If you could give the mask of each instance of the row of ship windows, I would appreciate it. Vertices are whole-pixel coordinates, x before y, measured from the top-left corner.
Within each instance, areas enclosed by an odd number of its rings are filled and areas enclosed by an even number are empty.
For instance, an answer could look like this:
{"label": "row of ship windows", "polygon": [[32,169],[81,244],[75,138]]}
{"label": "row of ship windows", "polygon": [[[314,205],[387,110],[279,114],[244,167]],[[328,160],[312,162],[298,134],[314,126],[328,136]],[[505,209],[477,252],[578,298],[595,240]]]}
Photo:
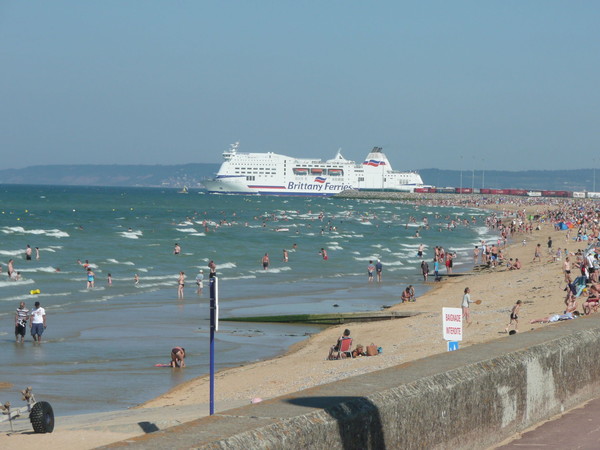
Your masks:
{"label": "row of ship windows", "polygon": [[336,169],[330,168],[332,169],[312,168],[294,168],[292,172],[296,175],[312,175],[319,176],[323,175],[334,176],[343,176],[344,173],[343,169]]}

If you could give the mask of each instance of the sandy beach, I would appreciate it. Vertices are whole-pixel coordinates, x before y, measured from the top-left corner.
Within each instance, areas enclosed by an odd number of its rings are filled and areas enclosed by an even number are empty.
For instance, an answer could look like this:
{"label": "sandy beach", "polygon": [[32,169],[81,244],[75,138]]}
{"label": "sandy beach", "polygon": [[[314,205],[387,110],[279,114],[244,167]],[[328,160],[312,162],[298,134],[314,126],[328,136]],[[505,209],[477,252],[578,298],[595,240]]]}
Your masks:
{"label": "sandy beach", "polygon": [[[398,297],[390,300],[393,310],[419,312],[416,316],[395,320],[338,326],[330,328],[296,345],[280,357],[221,371],[216,377],[216,405],[234,402],[250,403],[251,399],[258,397],[266,399],[318,385],[400,364],[447,351],[442,335],[441,313],[442,307],[460,307],[464,288],[469,286],[472,299],[481,299],[482,303],[471,307],[473,323],[465,329],[461,348],[508,336],[504,331],[509,319],[510,310],[517,300],[523,301],[518,327],[520,333],[539,327],[552,327],[552,324],[529,324],[529,320],[564,311],[565,285],[561,261],[554,261],[546,250],[546,242],[551,236],[555,247],[567,248],[571,252],[588,247],[588,242],[575,242],[572,238],[567,240],[565,231],[555,231],[552,223],[540,222],[540,229],[526,235],[514,235],[509,246],[504,251],[506,258],[518,258],[522,263],[521,270],[508,270],[504,267],[471,272],[452,277],[444,277],[443,282],[428,281],[431,289],[413,303],[398,303],[403,286],[398,286]],[[130,437],[136,433],[61,430],[59,423],[55,432],[48,435],[37,435],[29,432],[5,433],[0,434],[0,447],[8,449],[34,449],[42,445],[48,448],[75,449],[91,448]],[[148,408],[202,404],[208,403],[208,377],[202,377],[185,383],[136,408]],[[345,328],[350,328],[354,343],[365,346],[372,343],[383,348],[383,353],[377,356],[333,361],[326,360],[329,347],[334,344]],[[493,206],[502,214],[502,210],[524,209],[521,205],[510,204]],[[533,262],[535,247],[539,243],[542,249],[542,262]],[[527,213],[536,214],[548,206],[526,206]],[[415,278],[420,277],[418,267],[415,267]],[[392,282],[388,280],[384,271],[383,283]],[[578,310],[582,311],[580,300]]]}

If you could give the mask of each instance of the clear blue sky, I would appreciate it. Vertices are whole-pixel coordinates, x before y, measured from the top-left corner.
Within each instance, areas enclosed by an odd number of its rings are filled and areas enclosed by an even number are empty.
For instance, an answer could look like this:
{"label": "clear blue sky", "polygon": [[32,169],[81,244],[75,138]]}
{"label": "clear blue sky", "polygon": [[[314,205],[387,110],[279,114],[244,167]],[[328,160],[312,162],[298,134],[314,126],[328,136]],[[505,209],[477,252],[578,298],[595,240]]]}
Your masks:
{"label": "clear blue sky", "polygon": [[331,158],[340,146],[347,158],[361,161],[373,146],[382,146],[395,169],[432,168],[506,170],[600,167],[600,99],[600,2],[590,1],[326,1],[120,1],[0,0],[0,168],[19,168],[39,164],[168,164],[221,162],[221,153],[231,142],[240,141],[242,151],[273,151],[293,156]]}

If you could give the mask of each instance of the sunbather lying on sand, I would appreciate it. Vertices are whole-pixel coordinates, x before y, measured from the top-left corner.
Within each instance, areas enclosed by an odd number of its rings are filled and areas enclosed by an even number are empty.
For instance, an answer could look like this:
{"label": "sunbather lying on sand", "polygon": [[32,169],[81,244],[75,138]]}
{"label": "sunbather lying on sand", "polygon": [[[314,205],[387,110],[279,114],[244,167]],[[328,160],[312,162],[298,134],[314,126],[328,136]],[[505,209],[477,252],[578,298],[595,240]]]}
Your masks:
{"label": "sunbather lying on sand", "polygon": [[531,324],[538,323],[550,323],[560,321],[568,320],[578,318],[581,314],[577,311],[572,312],[574,313],[556,314],[546,317],[539,319],[535,319],[530,321]]}

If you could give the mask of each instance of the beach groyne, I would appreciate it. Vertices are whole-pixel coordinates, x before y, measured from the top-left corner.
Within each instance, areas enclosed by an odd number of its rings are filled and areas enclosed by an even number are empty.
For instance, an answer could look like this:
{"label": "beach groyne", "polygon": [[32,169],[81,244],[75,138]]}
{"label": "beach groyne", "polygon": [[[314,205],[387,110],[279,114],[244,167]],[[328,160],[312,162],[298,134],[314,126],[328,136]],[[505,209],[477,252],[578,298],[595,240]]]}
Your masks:
{"label": "beach groyne", "polygon": [[599,395],[600,391],[600,317],[591,317],[545,326],[534,331],[510,336],[487,343],[433,356],[368,374],[353,377],[229,411],[109,446],[113,448],[125,446],[136,448],[203,448],[217,449],[276,448],[294,449],[317,448],[339,449],[386,448],[484,448],[497,443],[518,432]]}

